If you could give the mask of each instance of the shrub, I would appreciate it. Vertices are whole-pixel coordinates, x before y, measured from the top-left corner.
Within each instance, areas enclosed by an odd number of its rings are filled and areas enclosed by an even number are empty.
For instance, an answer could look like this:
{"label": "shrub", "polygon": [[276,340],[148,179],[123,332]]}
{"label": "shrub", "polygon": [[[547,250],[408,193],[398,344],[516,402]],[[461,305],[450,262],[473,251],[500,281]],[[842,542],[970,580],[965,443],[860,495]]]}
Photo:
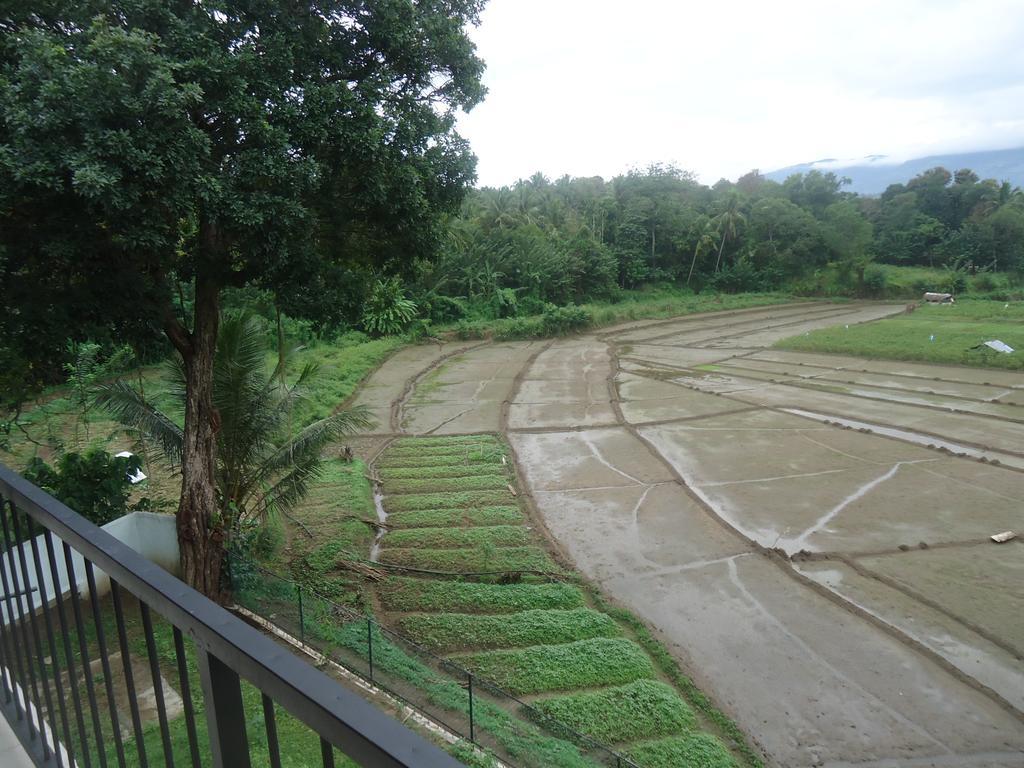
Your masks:
{"label": "shrub", "polygon": [[590,327],[593,323],[593,319],[587,310],[572,304],[562,307],[557,307],[551,304],[546,307],[541,319],[541,330],[543,335],[550,336],[563,335]]}
{"label": "shrub", "polygon": [[55,469],[37,457],[32,457],[23,474],[29,480],[47,491],[97,525],[103,525],[125,514],[132,485],[127,477],[142,468],[138,456],[116,457],[102,450],[94,450],[83,455],[73,452],[64,454],[59,460]]}
{"label": "shrub", "polygon": [[401,333],[416,315],[417,308],[416,303],[406,297],[401,282],[395,278],[376,281],[367,299],[362,318],[363,327],[372,335],[396,335]]}
{"label": "shrub", "polygon": [[882,296],[885,290],[887,279],[886,273],[883,268],[877,265],[870,265],[865,268],[863,279],[863,291],[866,296],[873,297],[878,297]]}

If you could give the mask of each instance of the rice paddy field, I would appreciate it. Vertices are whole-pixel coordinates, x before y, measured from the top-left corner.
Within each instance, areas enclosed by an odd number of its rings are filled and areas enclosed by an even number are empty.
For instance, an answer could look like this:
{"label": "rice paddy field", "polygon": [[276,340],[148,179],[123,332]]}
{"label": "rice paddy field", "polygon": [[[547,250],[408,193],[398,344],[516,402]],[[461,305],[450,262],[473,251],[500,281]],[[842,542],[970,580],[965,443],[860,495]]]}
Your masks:
{"label": "rice paddy field", "polygon": [[[403,567],[375,586],[375,600],[381,621],[519,699],[488,695],[483,700],[523,723],[513,728],[498,728],[483,738],[498,755],[524,766],[609,764],[606,756],[596,756],[570,735],[568,729],[604,743],[620,755],[646,768],[673,768],[682,765],[722,768],[758,763],[734,732],[727,733],[704,712],[713,710],[705,699],[696,708],[666,673],[666,655],[656,659],[637,638],[633,627],[604,609],[577,577],[554,559],[521,504],[507,446],[495,435],[401,438],[392,441],[373,465],[382,486],[387,531],[379,538],[379,563]],[[522,729],[532,723],[541,729],[524,741]],[[555,750],[551,741],[564,743]]]}

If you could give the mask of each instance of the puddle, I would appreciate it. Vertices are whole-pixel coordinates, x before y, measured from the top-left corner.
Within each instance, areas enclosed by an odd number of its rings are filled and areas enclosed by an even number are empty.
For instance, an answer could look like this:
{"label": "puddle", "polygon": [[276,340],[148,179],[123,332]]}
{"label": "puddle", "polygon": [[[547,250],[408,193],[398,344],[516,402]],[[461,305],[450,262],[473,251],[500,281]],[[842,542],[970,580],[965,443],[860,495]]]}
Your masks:
{"label": "puddle", "polygon": [[370,551],[369,560],[377,563],[381,547],[381,543],[386,531],[385,527],[388,515],[383,506],[383,500],[384,496],[379,485],[374,485],[373,499],[378,521],[381,525],[377,530]]}

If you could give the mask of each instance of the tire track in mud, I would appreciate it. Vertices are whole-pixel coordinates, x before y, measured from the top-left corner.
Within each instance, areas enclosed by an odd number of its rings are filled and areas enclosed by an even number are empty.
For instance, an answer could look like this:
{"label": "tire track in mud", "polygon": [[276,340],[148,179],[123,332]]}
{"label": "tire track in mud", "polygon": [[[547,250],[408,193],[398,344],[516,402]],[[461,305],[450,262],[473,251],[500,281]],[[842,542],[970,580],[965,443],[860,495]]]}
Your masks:
{"label": "tire track in mud", "polygon": [[[614,412],[620,425],[641,442],[654,458],[666,468],[679,486],[714,520],[749,547],[751,553],[762,555],[798,584],[826,599],[849,614],[865,621],[912,651],[924,657],[967,687],[984,695],[1009,714],[1024,724],[1024,713],[998,693],[966,673],[930,648],[882,619],[793,568],[790,556],[783,552],[766,546],[743,533],[720,515],[711,504],[691,487],[675,467],[637,427],[626,420],[621,408],[621,401],[616,381],[620,368],[616,342],[608,341],[608,352],[612,364],[608,379],[608,388]],[[749,410],[785,411],[770,407],[755,407]],[[1020,655],[1002,644],[993,643],[1016,656]],[[731,400],[726,394],[714,393]],[[974,631],[973,627],[964,624],[969,630]],[[985,634],[977,633],[988,641]]]}

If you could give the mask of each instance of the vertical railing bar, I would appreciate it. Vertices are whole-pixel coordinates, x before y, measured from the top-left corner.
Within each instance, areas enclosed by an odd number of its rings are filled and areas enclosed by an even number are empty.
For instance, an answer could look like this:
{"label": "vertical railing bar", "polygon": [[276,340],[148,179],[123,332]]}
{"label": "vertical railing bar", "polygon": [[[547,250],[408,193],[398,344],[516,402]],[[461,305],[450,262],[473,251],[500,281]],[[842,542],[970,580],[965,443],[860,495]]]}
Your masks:
{"label": "vertical railing bar", "polygon": [[334,768],[335,764],[334,759],[333,746],[322,737],[320,739],[323,768]]}
{"label": "vertical railing bar", "polygon": [[[70,628],[65,609],[63,591],[55,588],[56,597],[55,605],[60,627],[65,659],[76,723],[79,730],[79,738],[84,750],[84,760],[88,760],[88,749],[87,734],[82,713],[77,675],[70,635]],[[60,581],[53,536],[47,536],[45,541],[52,578],[59,588]],[[73,740],[69,724],[65,732],[65,747],[68,751],[70,764],[75,762]],[[73,571],[67,573],[69,585],[74,578]]]}
{"label": "vertical railing bar", "polygon": [[[43,608],[44,622],[53,670],[54,683],[58,702],[58,709],[63,730],[66,741],[70,741],[70,728],[61,671],[57,661],[57,644],[48,596],[40,595]],[[36,566],[37,585],[42,585],[44,581],[40,555],[36,538],[33,533],[31,519],[26,521]],[[60,583],[56,573],[50,572],[55,600],[60,592]],[[56,728],[54,728],[56,757],[58,766],[63,766],[63,759],[62,750],[56,744]],[[52,535],[47,529],[43,528],[45,540],[49,541]]]}
{"label": "vertical railing bar", "polygon": [[281,768],[281,763],[276,722],[276,718],[273,700],[266,693],[262,693],[262,700],[263,710],[271,768]]}
{"label": "vertical railing bar", "polygon": [[[66,542],[62,542],[66,569],[68,574],[72,608],[78,640],[81,665],[91,712],[91,718],[97,746],[97,756],[102,768],[107,768],[106,751],[104,747],[103,733],[100,721],[97,701],[93,679],[87,640],[85,636],[83,614],[81,608],[81,598],[74,566],[71,546]],[[90,760],[88,754],[84,760],[89,767]]]}
{"label": "vertical railing bar", "polygon": [[[30,572],[27,561],[25,544],[32,539],[30,526],[26,515],[26,528],[27,538],[17,547],[24,588],[24,595],[28,611],[32,637],[36,652],[39,667],[40,679],[47,716],[46,720],[55,720],[55,712],[39,628],[30,587]],[[46,736],[45,723],[41,710],[39,714],[44,761],[48,761],[50,754],[49,740]],[[21,538],[17,509],[12,506],[12,528],[16,540]],[[41,582],[37,582],[36,589],[39,594],[41,603],[45,603],[46,599]],[[51,722],[50,732],[56,744],[56,731]],[[31,546],[35,544],[33,539]]]}
{"label": "vertical railing bar", "polygon": [[305,644],[304,620],[303,601],[302,589],[301,584],[296,584],[299,619],[300,641]]}
{"label": "vertical railing bar", "polygon": [[[24,693],[25,673],[21,663],[21,655],[18,651],[19,647],[15,622],[12,589],[8,584],[7,569],[4,558],[0,555],[0,584],[3,590],[8,619],[2,628],[3,637],[10,650],[10,655],[13,659],[13,666],[7,665],[8,672],[11,677],[11,691],[13,695],[16,715],[18,720],[22,719],[24,715],[21,698],[18,694],[19,689]],[[6,499],[0,499],[0,517],[6,517],[6,508],[9,503]],[[4,537],[4,549],[6,549],[6,537]]]}
{"label": "vertical railing bar", "polygon": [[[72,705],[75,711],[75,723],[78,728],[78,736],[79,742],[82,746],[82,758],[87,768],[91,768],[92,764],[89,747],[89,730],[85,726],[85,717],[82,713],[82,698],[78,686],[78,676],[75,671],[75,653],[71,644],[71,632],[67,623],[67,616],[61,602],[60,611],[58,615],[65,653],[65,661],[68,665],[68,680],[71,685],[72,697]],[[69,732],[65,746],[68,751],[70,760],[74,762],[75,758],[72,749],[73,738]],[[55,585],[53,591],[59,590],[60,580],[56,571],[56,554],[53,561],[54,569],[53,576]],[[74,583],[74,571],[69,578],[69,584]],[[77,625],[76,631],[81,633],[83,626]],[[97,743],[95,748],[99,750],[101,744]],[[51,544],[47,554],[53,550]],[[46,537],[46,541],[50,543],[50,537]]]}
{"label": "vertical railing bar", "polygon": [[164,697],[162,679],[153,631],[152,620],[148,605],[140,600],[139,605],[144,629],[148,658],[153,684],[161,733],[166,768],[174,768],[174,758]]}
{"label": "vertical railing bar", "polygon": [[91,561],[83,558],[97,639],[99,657],[101,662],[112,728],[112,735],[115,745],[119,768],[126,768],[126,762],[113,682],[107,647],[106,639],[96,586],[94,570]]}
{"label": "vertical railing bar", "polygon": [[472,673],[468,673],[468,691],[470,738],[471,743],[475,743],[475,729],[474,706],[473,679]]}
{"label": "vertical railing bar", "polygon": [[179,628],[173,626],[173,632],[179,679],[180,691],[183,703],[191,758],[193,768],[201,768],[201,760],[198,743],[191,690],[183,637]]}
{"label": "vertical railing bar", "polygon": [[119,644],[121,649],[122,663],[134,734],[141,768],[148,768],[148,762],[138,705],[127,635],[124,620],[124,615],[120,597],[120,588],[116,581],[111,578],[110,583],[112,600],[114,608]]}
{"label": "vertical railing bar", "polygon": [[205,649],[196,645],[196,656],[203,690],[211,761],[213,768],[251,768],[251,759],[247,734],[246,716],[240,678],[237,672]]}
{"label": "vertical railing bar", "polygon": [[[14,550],[17,546],[12,540],[5,515],[0,515],[12,583],[12,594],[18,609],[18,623],[21,628],[26,669],[28,674],[28,681],[31,686],[31,697],[36,713],[36,718],[40,728],[42,727],[39,692],[34,669],[31,659],[29,632],[22,606],[21,597],[21,588],[18,578]],[[36,730],[31,713],[32,709],[29,705],[30,692],[23,678],[22,683],[22,693],[25,699],[25,706],[29,726],[30,740],[34,741],[36,734]],[[18,514],[12,501],[9,505],[12,522]]]}

